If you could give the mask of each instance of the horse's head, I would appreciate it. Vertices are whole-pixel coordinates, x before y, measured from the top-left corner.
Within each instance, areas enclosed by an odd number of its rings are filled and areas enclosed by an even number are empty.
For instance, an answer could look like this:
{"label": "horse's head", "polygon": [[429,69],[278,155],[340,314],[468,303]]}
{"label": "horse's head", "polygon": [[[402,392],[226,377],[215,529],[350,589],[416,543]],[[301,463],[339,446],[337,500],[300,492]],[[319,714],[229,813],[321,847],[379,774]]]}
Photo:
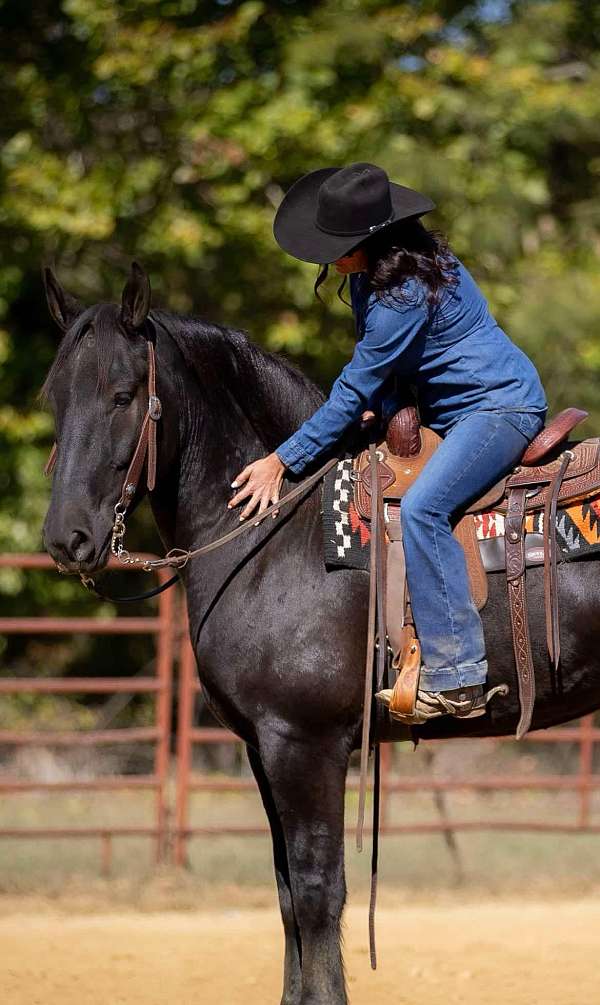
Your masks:
{"label": "horse's head", "polygon": [[[44,385],[44,392],[55,416],[57,453],[51,500],[44,526],[44,542],[49,553],[65,572],[90,572],[106,565],[117,503],[121,499],[125,477],[136,448],[148,406],[149,341],[153,341],[154,329],[148,315],[150,304],[150,283],[143,269],[133,262],[130,276],[124,288],[120,305],[101,304],[85,309],[64,290],[51,269],[43,270],[49,312],[64,333],[56,358]],[[140,485],[146,484],[142,475]]]}

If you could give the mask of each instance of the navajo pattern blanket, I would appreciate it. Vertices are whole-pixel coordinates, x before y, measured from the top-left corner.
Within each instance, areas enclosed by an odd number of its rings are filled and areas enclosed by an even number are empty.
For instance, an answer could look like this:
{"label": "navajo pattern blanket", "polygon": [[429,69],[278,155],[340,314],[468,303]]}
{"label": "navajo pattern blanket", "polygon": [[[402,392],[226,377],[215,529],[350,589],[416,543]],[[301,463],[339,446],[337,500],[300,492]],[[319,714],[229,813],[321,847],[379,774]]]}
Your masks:
{"label": "navajo pattern blanket", "polygon": [[[324,555],[326,567],[340,567],[369,570],[370,527],[361,517],[353,504],[353,488],[351,479],[352,459],[348,454],[324,478],[322,500]],[[558,509],[556,525],[558,542],[563,561],[573,559],[588,553],[600,551],[600,496]],[[505,536],[505,515],[493,510],[476,516],[477,538],[481,540]],[[526,516],[525,533],[541,533],[543,529],[543,512],[535,512]]]}

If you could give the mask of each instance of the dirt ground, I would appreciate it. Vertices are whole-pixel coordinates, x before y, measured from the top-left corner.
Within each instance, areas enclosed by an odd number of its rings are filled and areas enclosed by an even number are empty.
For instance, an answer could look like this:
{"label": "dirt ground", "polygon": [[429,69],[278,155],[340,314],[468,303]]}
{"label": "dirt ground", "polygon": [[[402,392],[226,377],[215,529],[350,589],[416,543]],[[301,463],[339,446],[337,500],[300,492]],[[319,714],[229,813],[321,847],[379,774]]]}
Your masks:
{"label": "dirt ground", "polygon": [[[245,909],[209,913],[165,912],[146,914],[135,912],[67,916],[57,913],[17,913],[0,917],[0,1001],[16,1005],[158,1005],[267,1005],[279,1003],[282,939],[278,915],[274,911]],[[346,913],[345,952],[351,1004],[445,1005],[454,1002],[466,1005],[568,1005],[599,1000],[600,903],[590,900],[578,902],[560,900],[540,902],[485,902],[456,907],[449,905],[385,907],[378,911],[379,970],[371,972],[368,959],[365,906],[351,906]]]}

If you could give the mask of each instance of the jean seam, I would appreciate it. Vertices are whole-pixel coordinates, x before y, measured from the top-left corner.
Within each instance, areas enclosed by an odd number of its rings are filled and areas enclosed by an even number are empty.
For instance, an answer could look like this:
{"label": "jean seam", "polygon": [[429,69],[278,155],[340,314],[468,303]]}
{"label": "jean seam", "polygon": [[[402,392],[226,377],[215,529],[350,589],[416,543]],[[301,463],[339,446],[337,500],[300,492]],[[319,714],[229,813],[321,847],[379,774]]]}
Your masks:
{"label": "jean seam", "polygon": [[435,523],[431,521],[430,524],[435,549],[436,559],[443,587],[444,596],[444,600],[451,629],[454,648],[454,662],[458,663],[459,642],[453,617],[447,588],[446,577],[440,555]]}

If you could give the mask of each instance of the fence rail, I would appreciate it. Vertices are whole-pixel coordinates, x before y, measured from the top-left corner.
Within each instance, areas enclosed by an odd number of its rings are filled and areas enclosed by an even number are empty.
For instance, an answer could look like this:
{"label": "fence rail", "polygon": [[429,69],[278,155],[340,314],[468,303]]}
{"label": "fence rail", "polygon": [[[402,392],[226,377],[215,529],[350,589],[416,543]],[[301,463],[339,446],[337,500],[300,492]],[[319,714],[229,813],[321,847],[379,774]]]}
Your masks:
{"label": "fence rail", "polygon": [[[99,635],[151,634],[155,640],[155,677],[58,678],[54,677],[20,678],[0,678],[0,694],[148,693],[154,695],[155,726],[71,731],[37,731],[0,730],[0,744],[15,746],[74,747],[149,742],[154,745],[154,772],[146,775],[115,775],[105,778],[51,782],[39,780],[28,781],[0,776],[0,793],[18,793],[34,791],[88,791],[146,789],[155,793],[153,822],[146,827],[62,827],[0,828],[0,839],[53,838],[96,838],[100,840],[103,873],[110,870],[113,837],[148,837],[154,840],[156,861],[164,859],[168,842],[167,823],[168,819],[167,788],[169,766],[175,612],[173,592],[167,591],[158,597],[158,616],[101,618],[45,617],[0,618],[0,634],[63,634],[82,633]],[[0,555],[0,568],[57,570],[48,555],[11,555]],[[159,584],[170,578],[167,570],[157,570]],[[123,570],[119,562],[111,561],[107,568]]]}
{"label": "fence rail", "polygon": [[[216,725],[200,727],[193,722],[196,700],[201,689],[187,632],[182,627],[183,604],[178,604],[174,589],[159,596],[157,616],[101,618],[0,618],[0,634],[80,632],[100,634],[150,633],[155,640],[156,672],[154,676],[83,678],[0,678],[0,694],[127,693],[152,695],[156,719],[154,726],[56,732],[0,730],[0,744],[18,745],[71,746],[141,742],[154,743],[154,772],[147,775],[116,775],[97,779],[50,782],[0,778],[0,792],[17,794],[32,791],[96,791],[147,790],[155,792],[153,820],[145,827],[0,828],[0,838],[96,838],[100,841],[103,871],[110,870],[113,837],[144,836],[153,839],[157,862],[172,857],[176,864],[186,864],[190,839],[221,835],[259,835],[267,832],[267,825],[219,823],[199,826],[191,822],[191,796],[203,792],[243,792],[256,789],[252,777],[224,777],[193,771],[195,747],[242,743],[233,733]],[[600,775],[593,772],[594,745],[600,742],[600,731],[590,714],[575,724],[527,734],[525,744],[554,743],[577,745],[579,753],[577,771],[564,775],[552,773],[523,777],[507,774],[432,777],[398,774],[393,767],[390,745],[382,746],[381,833],[398,835],[496,830],[569,833],[600,833],[600,825],[592,820],[592,796],[600,787]],[[545,791],[575,793],[578,807],[573,819],[556,818],[547,820],[486,819],[460,820],[443,813],[435,820],[396,823],[390,822],[390,800],[395,793],[429,792],[436,796],[460,790],[491,792]],[[0,568],[55,569],[46,555],[0,556]],[[176,736],[172,737],[173,666],[178,663]],[[175,778],[172,806],[168,788],[172,740],[176,741],[173,763]],[[358,788],[358,779],[351,775],[348,780],[349,790]],[[158,578],[161,583],[169,574],[159,569]],[[509,736],[497,742],[515,742]],[[115,563],[108,568],[123,568]]]}

